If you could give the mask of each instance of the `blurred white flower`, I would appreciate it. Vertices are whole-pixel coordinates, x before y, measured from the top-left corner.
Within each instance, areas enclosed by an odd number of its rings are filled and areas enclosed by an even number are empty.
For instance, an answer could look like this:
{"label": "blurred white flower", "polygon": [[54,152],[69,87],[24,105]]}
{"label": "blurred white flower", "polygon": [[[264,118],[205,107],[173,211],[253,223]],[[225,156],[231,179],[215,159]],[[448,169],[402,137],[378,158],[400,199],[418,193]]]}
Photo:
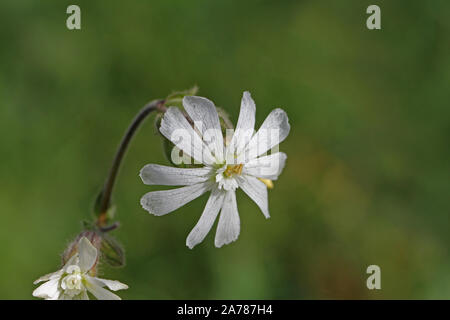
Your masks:
{"label": "blurred white flower", "polygon": [[128,286],[118,281],[109,280],[98,278],[88,274],[96,266],[98,255],[97,250],[86,237],[82,237],[78,244],[78,249],[77,253],[73,255],[61,270],[44,276],[36,280],[34,284],[44,281],[46,282],[33,291],[33,296],[50,300],[89,300],[87,292],[88,291],[99,300],[120,300],[120,297],[104,288],[105,286],[114,291],[128,288]]}
{"label": "blurred white flower", "polygon": [[[210,230],[220,211],[220,215],[215,240],[215,246],[220,247],[236,240],[240,232],[240,220],[237,207],[235,190],[240,187],[259,207],[265,216],[269,218],[267,186],[271,187],[271,180],[276,180],[284,167],[287,154],[272,151],[289,135],[290,127],[286,113],[281,108],[274,109],[267,117],[259,130],[254,132],[256,106],[249,92],[244,92],[237,126],[231,138],[224,141],[218,114],[213,102],[203,97],[185,96],[182,103],[190,120],[177,107],[168,107],[161,122],[160,132],[186,154],[197,162],[204,165],[199,168],[179,168],[150,164],[146,165],[140,172],[140,177],[146,185],[185,186],[177,189],[150,192],[141,197],[141,206],[152,214],[159,216],[172,212],[208,191],[211,193],[199,221],[187,237],[186,244],[191,249],[203,240]],[[262,155],[271,150],[271,155]]]}

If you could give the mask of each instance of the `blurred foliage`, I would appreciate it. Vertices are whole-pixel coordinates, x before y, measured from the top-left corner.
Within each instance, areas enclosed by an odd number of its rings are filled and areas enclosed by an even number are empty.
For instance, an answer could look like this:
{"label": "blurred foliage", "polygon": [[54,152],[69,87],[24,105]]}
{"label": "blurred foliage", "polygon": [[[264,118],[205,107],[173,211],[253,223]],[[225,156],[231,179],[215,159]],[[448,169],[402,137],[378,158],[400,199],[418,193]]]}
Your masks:
{"label": "blurred foliage", "polygon": [[[242,91],[249,90],[256,101],[258,126],[274,106],[284,108],[290,117],[291,133],[280,149],[288,154],[286,169],[269,194],[272,219],[266,220],[250,199],[238,191],[238,203],[242,226],[239,241],[220,249],[214,248],[214,228],[202,244],[190,251],[184,241],[202,212],[206,196],[164,217],[151,216],[140,207],[139,198],[146,192],[160,188],[142,185],[137,173],[147,163],[167,164],[152,119],[139,131],[127,155],[113,196],[122,227],[113,233],[126,248],[127,264],[123,269],[103,267],[104,277],[127,283],[131,288],[120,293],[124,299],[192,299],[215,298],[237,299],[394,298],[450,298],[449,216],[450,60],[450,1],[376,1],[382,12],[382,30],[372,32],[365,27],[366,9],[373,1],[205,1],[76,1],[82,11],[82,30],[70,31],[65,27],[66,7],[74,1],[24,1],[4,0],[0,2],[0,134],[1,148],[0,173],[0,238],[1,242],[0,299],[30,299],[35,278],[56,270],[61,259],[58,254],[81,229],[81,220],[90,218],[92,205],[109,169],[116,146],[131,118],[146,102],[198,84],[201,94],[225,109],[234,123],[237,119]],[[382,291],[370,291],[365,287],[366,269],[369,264],[378,264],[382,271]]]}

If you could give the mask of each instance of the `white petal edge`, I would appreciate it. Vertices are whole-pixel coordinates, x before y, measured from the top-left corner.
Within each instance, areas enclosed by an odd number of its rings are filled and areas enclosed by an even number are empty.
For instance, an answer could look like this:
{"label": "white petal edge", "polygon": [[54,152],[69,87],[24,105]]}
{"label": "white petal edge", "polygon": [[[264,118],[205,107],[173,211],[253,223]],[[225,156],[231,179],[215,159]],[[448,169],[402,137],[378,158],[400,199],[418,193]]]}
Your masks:
{"label": "white petal edge", "polygon": [[94,279],[93,281],[91,277],[86,276],[86,286],[87,290],[93,294],[98,300],[121,300],[121,298],[115,294],[107,290],[96,284]]}
{"label": "white petal edge", "polygon": [[107,287],[111,290],[115,291],[128,289],[129,288],[128,285],[127,285],[115,280],[111,280],[94,277],[91,277],[90,280],[98,285],[102,287],[106,286]]}
{"label": "white petal edge", "polygon": [[208,148],[203,142],[200,136],[195,131],[182,112],[176,107],[169,107],[165,113],[161,121],[160,132],[180,149],[194,159],[199,163],[208,164],[214,164],[214,159]]}
{"label": "white petal edge", "polygon": [[97,258],[97,250],[86,237],[82,237],[79,241],[78,245],[79,263],[80,270],[83,272],[87,272],[88,271],[93,267],[96,262]]}
{"label": "white petal edge", "polygon": [[256,108],[255,103],[248,91],[245,91],[242,98],[239,116],[235,131],[232,138],[228,148],[227,149],[227,162],[232,163],[235,154],[240,154],[251,139],[254,133],[255,120]]}
{"label": "white petal edge", "polygon": [[196,127],[202,135],[202,139],[216,158],[218,162],[223,162],[224,159],[223,154],[224,148],[223,137],[217,110],[213,102],[206,98],[195,96],[185,96],[183,99],[183,106],[191,119],[193,120]]}
{"label": "white petal edge", "polygon": [[140,177],[145,185],[157,185],[180,186],[184,186],[191,185],[199,183],[206,181],[209,177],[211,173],[211,168],[207,167],[199,168],[179,168],[173,167],[154,164],[147,164],[141,169],[140,173]]}
{"label": "white petal edge", "polygon": [[155,191],[145,194],[140,200],[142,207],[150,213],[159,216],[169,213],[177,209],[198,197],[212,188],[212,182],[206,182],[174,189],[161,191]]}
{"label": "white petal edge", "polygon": [[240,231],[240,220],[237,206],[236,199],[235,191],[227,191],[220,215],[215,238],[215,246],[219,248],[234,241],[238,238]]}
{"label": "white petal edge", "polygon": [[33,284],[37,284],[43,281],[46,281],[58,278],[60,278],[64,271],[62,269],[57,271],[43,276],[34,281]]}
{"label": "white petal edge", "polygon": [[59,278],[55,278],[48,281],[44,283],[34,290],[32,294],[35,297],[43,298],[48,299],[52,299],[56,296],[59,295],[58,286]]}
{"label": "white petal edge", "polygon": [[62,291],[58,289],[57,293],[53,296],[45,299],[46,300],[61,300],[61,297]]}
{"label": "white petal edge", "polygon": [[213,189],[202,214],[200,218],[195,226],[189,234],[186,240],[186,245],[191,249],[203,241],[206,236],[209,232],[212,227],[223,204],[225,196],[225,192],[216,188]]}
{"label": "white petal edge", "polygon": [[243,174],[254,176],[258,178],[268,179],[273,180],[277,180],[283,169],[287,158],[286,154],[282,152],[280,152],[273,154],[253,159],[246,163],[243,169]]}
{"label": "white petal edge", "polygon": [[250,160],[255,158],[281,143],[289,134],[290,128],[287,115],[285,111],[279,108],[276,108],[269,114],[258,131],[252,138],[241,155],[239,154],[240,161],[248,162]]}
{"label": "white petal edge", "polygon": [[265,184],[256,178],[251,176],[241,176],[238,180],[239,186],[258,206],[266,218],[270,218],[268,207],[268,197],[267,188]]}

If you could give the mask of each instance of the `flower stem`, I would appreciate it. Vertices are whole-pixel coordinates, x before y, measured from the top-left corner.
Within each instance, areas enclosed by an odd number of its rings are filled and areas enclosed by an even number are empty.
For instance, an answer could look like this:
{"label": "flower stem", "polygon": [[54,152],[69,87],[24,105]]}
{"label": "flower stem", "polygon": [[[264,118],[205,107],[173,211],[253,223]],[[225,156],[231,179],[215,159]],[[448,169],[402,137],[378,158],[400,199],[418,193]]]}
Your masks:
{"label": "flower stem", "polygon": [[113,162],[102,190],[98,199],[98,210],[97,226],[108,231],[109,227],[106,227],[107,219],[107,212],[110,206],[111,195],[120,166],[128,146],[137,129],[145,118],[153,111],[165,112],[166,108],[164,105],[165,100],[155,100],[146,104],[135,117],[129,126],[124,135],[115,154]]}

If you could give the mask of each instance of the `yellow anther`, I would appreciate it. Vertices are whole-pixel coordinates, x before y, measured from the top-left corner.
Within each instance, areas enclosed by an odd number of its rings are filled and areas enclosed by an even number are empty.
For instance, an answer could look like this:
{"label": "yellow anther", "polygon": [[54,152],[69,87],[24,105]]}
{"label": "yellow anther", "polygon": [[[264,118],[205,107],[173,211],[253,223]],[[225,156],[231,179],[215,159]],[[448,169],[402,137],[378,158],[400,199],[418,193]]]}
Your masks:
{"label": "yellow anther", "polygon": [[257,178],[261,181],[266,185],[268,189],[273,189],[274,187],[273,181],[269,179],[259,178]]}
{"label": "yellow anther", "polygon": [[224,172],[224,174],[226,177],[230,177],[233,175],[239,175],[243,172],[242,171],[244,165],[243,164],[239,164],[237,165],[227,165],[227,167]]}

